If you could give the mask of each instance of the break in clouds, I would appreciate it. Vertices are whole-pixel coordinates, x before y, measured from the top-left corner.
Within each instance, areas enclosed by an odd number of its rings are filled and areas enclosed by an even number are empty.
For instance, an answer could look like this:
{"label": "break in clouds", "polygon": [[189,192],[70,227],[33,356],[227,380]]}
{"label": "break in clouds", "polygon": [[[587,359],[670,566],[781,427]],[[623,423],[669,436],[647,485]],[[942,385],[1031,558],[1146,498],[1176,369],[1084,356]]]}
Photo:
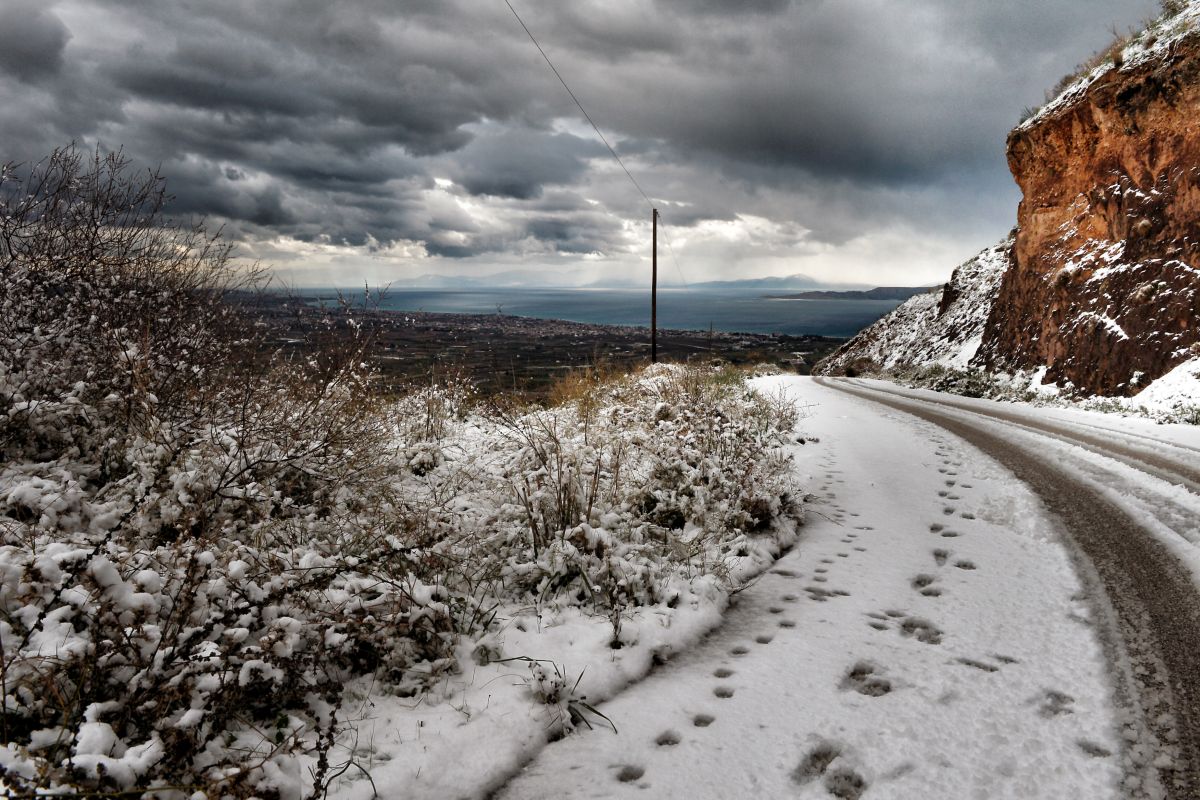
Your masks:
{"label": "break in clouds", "polygon": [[[638,271],[647,246],[648,213],[644,202],[599,142],[501,0],[265,0],[0,2],[3,44],[0,48],[0,160],[31,161],[66,143],[124,149],[139,165],[161,165],[179,213],[207,216],[240,243],[242,254],[274,264],[293,281],[321,283],[388,280],[426,273],[541,268],[568,282],[626,278]],[[612,0],[512,1],[664,216],[668,236],[692,280],[803,272],[832,282],[903,283],[941,280],[957,262],[1002,236],[1013,223],[1018,194],[1005,167],[1004,137],[1026,106],[1039,104],[1045,87],[1110,39],[1109,25],[1126,28],[1155,13],[1155,0],[1095,0],[1082,10],[1077,0]]]}

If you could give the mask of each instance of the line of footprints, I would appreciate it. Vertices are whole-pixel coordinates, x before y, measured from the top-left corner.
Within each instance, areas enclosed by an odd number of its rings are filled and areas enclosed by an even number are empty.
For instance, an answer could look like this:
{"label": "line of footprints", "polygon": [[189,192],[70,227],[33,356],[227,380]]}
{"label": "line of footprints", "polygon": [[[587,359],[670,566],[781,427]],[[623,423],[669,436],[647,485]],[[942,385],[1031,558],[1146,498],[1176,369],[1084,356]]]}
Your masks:
{"label": "line of footprints", "polygon": [[[868,783],[854,767],[853,759],[842,744],[819,738],[788,776],[799,787],[819,781],[830,795],[838,800],[858,800],[868,788]],[[945,633],[929,620],[898,609],[867,613],[869,627],[881,631],[896,630],[902,636],[929,645],[940,645]],[[850,558],[851,551],[866,552],[858,543],[861,534],[875,530],[871,525],[858,525],[839,541],[847,548],[835,553],[836,558],[821,558],[813,571],[812,583],[801,589],[812,602],[826,602],[832,598],[850,596],[845,590],[827,588],[829,569],[840,559]],[[837,688],[874,698],[892,693],[894,685],[879,665],[867,660],[857,660],[846,672]],[[938,490],[938,497],[944,501],[943,514],[948,517],[957,514],[968,521],[976,517],[969,511],[960,512],[952,503],[962,499],[958,492],[974,488],[971,484],[959,482],[957,470],[963,463],[952,459],[945,441],[936,440],[945,489]],[[844,483],[830,456],[820,463],[826,470],[820,496],[829,502],[834,522],[845,523],[847,517],[859,517],[838,504],[831,485]],[[1057,691],[1049,690],[1029,701],[1040,716],[1049,717],[1072,713],[1073,697]],[[988,660],[957,657],[955,663],[987,673],[997,673],[1003,666],[1018,663],[1017,659],[993,653]],[[938,571],[948,566],[965,571],[977,570],[974,561],[955,557],[947,547],[935,547],[930,554]],[[923,597],[936,598],[944,593],[937,573],[920,573],[910,580],[911,588]],[[726,681],[736,674],[729,666],[721,666],[712,673],[717,682],[712,695],[721,700],[733,698],[736,690]],[[622,782],[637,782],[646,774],[643,766],[620,765],[615,777]],[[942,522],[930,523],[930,534],[949,541],[965,535]],[[683,742],[680,732],[668,728],[654,740],[659,747],[673,747]],[[1113,754],[1091,742],[1080,740],[1077,745],[1088,755],[1105,758]],[[717,719],[712,713],[697,713],[690,720],[695,728],[709,728]],[[803,576],[793,570],[777,567],[771,573],[796,581]],[[738,644],[727,652],[736,659],[751,653],[751,647]],[[761,633],[753,640],[759,645],[767,645],[775,638],[773,633]],[[781,603],[797,603],[801,596],[791,592],[780,595]],[[770,615],[784,615],[785,605],[770,605],[767,610]],[[796,628],[795,620],[779,618],[778,628]],[[908,764],[901,772],[914,768]]]}
{"label": "line of footprints", "polygon": [[[818,744],[806,753],[790,774],[791,781],[798,786],[820,780],[828,793],[839,800],[858,800],[867,789],[868,783],[852,766],[841,745],[820,739]],[[853,688],[863,693],[878,696],[892,690],[887,679],[874,675],[874,666],[861,662],[850,671],[840,689]],[[727,682],[737,674],[731,666],[722,665],[711,673],[717,682],[712,691],[714,697],[721,700],[733,698],[736,689]],[[639,781],[645,773],[644,768],[634,765],[620,765],[616,777],[623,782]],[[805,588],[811,600],[824,603],[829,597],[847,596],[847,592],[826,590],[817,585]],[[669,728],[660,734],[654,742],[660,747],[674,747],[684,740],[679,731]],[[796,621],[782,616],[787,608],[783,605],[772,605],[767,608],[769,614],[779,617],[777,627],[783,629],[796,628]],[[716,722],[716,715],[709,713],[697,713],[690,720],[695,728],[706,729]],[[728,650],[728,655],[736,660],[752,653],[751,645],[739,644]],[[776,638],[773,632],[762,632],[752,639],[759,646],[767,646]],[[802,576],[791,569],[775,568],[770,572],[790,580],[798,580]],[[794,604],[801,600],[800,594],[785,592],[778,597],[782,604]]]}
{"label": "line of footprints", "polygon": [[[821,739],[802,759],[790,774],[791,781],[798,786],[820,780],[831,796],[842,800],[857,800],[869,786],[862,776],[852,768],[842,746]],[[850,596],[847,591],[827,588],[829,568],[837,562],[834,558],[822,558],[813,572],[812,583],[801,590],[813,602],[825,602],[832,598]],[[823,498],[830,502],[834,520],[843,523],[847,516],[858,517],[858,513],[850,512],[836,504],[836,496],[832,490],[832,483],[845,483],[827,456],[822,464],[827,470],[821,489]],[[867,688],[865,693],[879,695],[891,690],[891,685],[884,679],[870,676],[871,667],[862,672],[862,664],[856,666],[845,680],[858,683]],[[801,601],[801,594],[786,591],[779,598],[779,604],[767,607],[768,614],[778,617],[777,627],[783,629],[796,628],[796,622],[783,616],[787,605]],[[719,682],[711,689],[715,698],[723,700],[733,698],[736,690],[727,681],[737,673],[730,666],[720,666],[711,674]],[[852,551],[865,552],[866,548],[855,544],[862,531],[872,530],[871,526],[860,526],[840,540],[848,549],[836,553],[836,558],[848,559]],[[616,777],[623,782],[638,782],[646,771],[640,766],[627,764],[618,766]],[[682,735],[674,728],[660,733],[654,742],[660,747],[672,747],[682,743]],[[695,728],[706,729],[716,722],[716,715],[708,713],[697,713],[690,719]],[[780,567],[772,569],[772,573],[790,580],[799,580],[802,576],[796,571]],[[728,650],[728,656],[741,658],[751,653],[751,646],[739,644]],[[755,636],[753,641],[762,647],[774,640],[774,633],[764,632]]]}

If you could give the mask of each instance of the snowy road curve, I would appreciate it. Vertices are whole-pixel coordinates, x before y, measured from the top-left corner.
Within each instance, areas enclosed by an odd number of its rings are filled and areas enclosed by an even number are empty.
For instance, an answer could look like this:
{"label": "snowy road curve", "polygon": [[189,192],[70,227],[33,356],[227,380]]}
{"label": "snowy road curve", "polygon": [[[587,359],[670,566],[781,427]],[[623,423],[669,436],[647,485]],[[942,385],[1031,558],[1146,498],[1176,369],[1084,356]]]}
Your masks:
{"label": "snowy road curve", "polygon": [[1200,570],[1200,500],[1196,493],[1200,431],[1123,422],[1111,418],[961,399],[870,382],[774,377],[754,381],[759,391],[782,392],[809,408],[799,432],[807,442],[791,448],[797,471],[813,496],[801,543],[758,582],[740,593],[720,630],[601,707],[620,729],[583,732],[550,745],[496,796],[510,800],[566,797],[793,798],[1197,798],[1200,620],[1196,601]]}
{"label": "snowy road curve", "polygon": [[[1167,797],[1200,798],[1200,609],[1195,571],[1189,569],[1187,546],[1195,543],[1199,513],[1194,492],[1200,485],[1200,452],[1179,443],[1113,430],[1083,430],[1037,419],[1036,410],[1010,410],[996,404],[964,401],[899,390],[878,382],[832,381],[817,379],[818,383],[910,413],[950,431],[998,461],[1034,491],[1054,516],[1078,561],[1077,567],[1092,590],[1092,602],[1102,607],[1101,637],[1111,664],[1120,711],[1127,716],[1134,769],[1156,770]],[[1144,498],[1158,493],[1158,514],[1122,506],[1091,481],[1075,475],[1079,459],[1102,470],[1106,461],[1142,472],[1137,484]],[[1102,482],[1118,494],[1132,481],[1118,469]],[[1183,523],[1174,530],[1162,522],[1173,519]],[[1075,454],[1064,452],[1063,444],[1079,449]],[[1181,500],[1180,488],[1194,494]]]}

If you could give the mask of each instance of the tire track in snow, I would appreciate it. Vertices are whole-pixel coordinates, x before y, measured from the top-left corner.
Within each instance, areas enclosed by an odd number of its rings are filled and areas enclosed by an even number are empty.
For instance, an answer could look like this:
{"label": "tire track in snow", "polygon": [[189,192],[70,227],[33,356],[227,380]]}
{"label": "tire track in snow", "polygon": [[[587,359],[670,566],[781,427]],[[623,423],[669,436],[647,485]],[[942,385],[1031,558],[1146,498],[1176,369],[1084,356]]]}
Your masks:
{"label": "tire track in snow", "polygon": [[[1002,464],[1031,489],[1061,523],[1061,532],[1079,559],[1082,579],[1093,588],[1093,600],[1112,622],[1100,634],[1114,671],[1118,705],[1129,714],[1125,722],[1127,758],[1125,791],[1132,797],[1154,797],[1158,778],[1169,799],[1200,798],[1200,605],[1189,571],[1160,542],[1119,507],[1036,452],[937,407],[939,403],[818,378],[816,383],[901,411],[937,425],[962,438]],[[1002,415],[957,407],[955,411],[966,411],[1030,429],[1029,419],[1005,420]],[[1057,429],[1044,432],[1056,438],[1077,436]]]}
{"label": "tire track in snow", "polygon": [[[1141,435],[1092,426],[1080,425],[1076,427],[1092,427],[1111,438],[1103,438],[1073,429],[1068,425],[1033,419],[1028,415],[998,408],[984,408],[977,404],[947,399],[934,399],[866,384],[858,381],[849,381],[852,385],[866,390],[926,404],[945,407],[991,418],[1020,427],[1031,432],[1050,436],[1118,461],[1171,483],[1182,484],[1195,493],[1200,493],[1200,471],[1194,465],[1200,457],[1200,450],[1182,445],[1157,441]],[[1115,442],[1111,437],[1127,439],[1140,439],[1157,448],[1158,452]],[[1180,452],[1188,458],[1187,462],[1160,452],[1166,447]],[[816,379],[819,384],[830,386],[824,379]]]}

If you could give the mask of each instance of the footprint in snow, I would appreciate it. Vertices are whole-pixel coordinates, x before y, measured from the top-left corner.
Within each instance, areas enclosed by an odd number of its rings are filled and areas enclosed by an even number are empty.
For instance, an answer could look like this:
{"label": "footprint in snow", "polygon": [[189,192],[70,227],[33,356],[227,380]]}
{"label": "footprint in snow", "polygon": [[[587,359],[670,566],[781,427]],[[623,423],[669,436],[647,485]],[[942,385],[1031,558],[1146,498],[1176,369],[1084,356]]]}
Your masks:
{"label": "footprint in snow", "polygon": [[810,599],[817,602],[825,602],[829,597],[838,596],[849,596],[849,593],[841,590],[830,590],[817,586],[811,586],[804,589],[809,595]]}
{"label": "footprint in snow", "polygon": [[949,557],[949,552],[944,549],[936,549],[932,551],[935,562],[938,567],[942,567],[946,564]]}
{"label": "footprint in snow", "polygon": [[849,768],[838,768],[828,773],[825,777],[824,784],[828,793],[839,800],[858,800],[864,793],[868,785],[861,775]]}
{"label": "footprint in snow", "polygon": [[1037,711],[1044,719],[1073,713],[1073,705],[1075,700],[1072,696],[1053,690],[1047,690],[1040,698],[1034,699],[1042,701]]}
{"label": "footprint in snow", "polygon": [[943,632],[929,621],[916,617],[907,617],[901,622],[900,629],[901,635],[907,638],[914,638],[923,643],[936,645],[942,642]]}
{"label": "footprint in snow", "polygon": [[853,690],[862,695],[873,697],[878,697],[891,693],[892,685],[888,679],[879,674],[880,670],[875,664],[867,661],[859,661],[850,668],[839,686],[843,690]]}
{"label": "footprint in snow", "polygon": [[715,677],[723,679],[731,676],[735,673],[731,669],[722,667],[715,670],[713,674]]}
{"label": "footprint in snow", "polygon": [[628,783],[636,781],[643,777],[645,771],[643,767],[632,765],[622,765],[616,773],[617,780],[624,783]]}
{"label": "footprint in snow", "polygon": [[1075,743],[1085,754],[1094,758],[1104,758],[1112,756],[1112,752],[1102,746],[1087,740],[1080,739]]}
{"label": "footprint in snow", "polygon": [[734,689],[727,686],[719,686],[713,689],[714,695],[719,698],[724,699],[732,698],[734,694]]}
{"label": "footprint in snow", "polygon": [[792,781],[798,785],[804,785],[821,778],[828,793],[839,800],[858,800],[868,787],[867,782],[856,771],[845,765],[832,766],[840,759],[844,760],[841,747],[832,743],[823,741],[809,752],[791,774]]}
{"label": "footprint in snow", "polygon": [[655,743],[661,747],[678,745],[681,741],[681,736],[677,731],[671,730],[667,730],[662,733],[656,738]]}
{"label": "footprint in snow", "polygon": [[972,561],[968,560],[957,560],[954,566],[960,569],[965,570],[976,570],[976,565]]}
{"label": "footprint in snow", "polygon": [[703,728],[710,726],[715,721],[715,717],[707,714],[698,714],[693,717],[693,726]]}
{"label": "footprint in snow", "polygon": [[791,776],[793,782],[802,785],[808,783],[825,774],[829,767],[841,754],[841,747],[831,742],[821,741],[807,753],[798,766],[792,771]]}
{"label": "footprint in snow", "polygon": [[998,671],[999,667],[984,662],[969,658],[963,657],[958,657],[955,662],[984,672],[993,673]]}
{"label": "footprint in snow", "polygon": [[925,596],[936,597],[941,595],[941,590],[932,586],[936,580],[935,576],[927,574],[919,574],[913,578],[910,582],[911,587],[916,591]]}

